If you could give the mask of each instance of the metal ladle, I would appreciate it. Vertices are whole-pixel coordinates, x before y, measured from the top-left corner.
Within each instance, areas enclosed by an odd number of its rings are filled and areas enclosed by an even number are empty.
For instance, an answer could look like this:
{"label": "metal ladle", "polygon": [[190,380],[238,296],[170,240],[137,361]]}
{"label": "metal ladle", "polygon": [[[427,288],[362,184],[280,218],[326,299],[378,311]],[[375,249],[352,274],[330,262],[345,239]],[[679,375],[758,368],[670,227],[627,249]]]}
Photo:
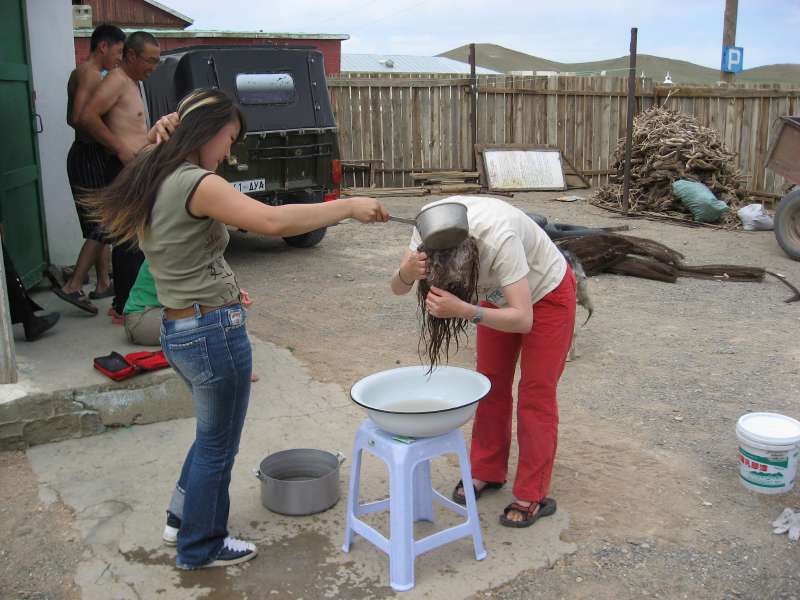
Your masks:
{"label": "metal ladle", "polygon": [[469,231],[466,206],[456,202],[443,202],[424,209],[414,219],[390,216],[389,220],[408,224],[416,227],[425,246],[431,249],[438,250],[452,248],[461,243],[468,236]]}

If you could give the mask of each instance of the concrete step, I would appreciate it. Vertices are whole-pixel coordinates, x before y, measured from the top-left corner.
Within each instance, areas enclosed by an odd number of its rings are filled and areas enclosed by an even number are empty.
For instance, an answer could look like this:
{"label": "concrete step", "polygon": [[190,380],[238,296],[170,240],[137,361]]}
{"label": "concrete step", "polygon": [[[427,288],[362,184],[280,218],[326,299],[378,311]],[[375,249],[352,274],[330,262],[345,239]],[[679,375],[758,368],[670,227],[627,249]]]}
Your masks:
{"label": "concrete step", "polygon": [[40,444],[102,433],[108,428],[150,423],[193,416],[192,401],[186,385],[170,368],[160,372],[141,374],[129,380],[107,384],[73,387],[44,392],[21,393],[11,397],[3,397],[4,392],[0,392],[0,451],[22,449]]}
{"label": "concrete step", "polygon": [[35,301],[48,310],[61,312],[60,322],[35,342],[25,341],[21,325],[14,325],[15,349],[18,374],[18,383],[0,385],[0,450],[21,449],[39,444],[101,433],[108,428],[155,422],[193,416],[192,400],[185,384],[172,369],[140,374],[121,382],[114,382],[93,368],[93,358],[116,351],[122,354],[150,349],[129,344],[122,326],[112,324],[107,314],[111,299],[96,301],[100,311],[97,316],[92,316],[62,301],[48,290],[33,293]]}

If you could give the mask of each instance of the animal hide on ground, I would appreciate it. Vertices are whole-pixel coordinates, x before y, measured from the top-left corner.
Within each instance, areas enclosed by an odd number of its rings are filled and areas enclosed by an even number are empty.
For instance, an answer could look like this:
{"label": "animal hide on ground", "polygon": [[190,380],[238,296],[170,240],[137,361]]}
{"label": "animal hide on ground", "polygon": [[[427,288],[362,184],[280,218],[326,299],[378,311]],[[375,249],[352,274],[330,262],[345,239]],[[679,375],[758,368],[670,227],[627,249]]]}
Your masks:
{"label": "animal hide on ground", "polygon": [[602,272],[608,272],[645,278],[674,283],[678,277],[687,277],[748,282],[763,281],[766,272],[764,268],[744,266],[715,264],[691,266],[684,263],[684,255],[660,243],[648,239],[609,233],[598,233],[584,236],[559,240],[556,243],[562,251],[569,251],[580,261],[587,275],[592,276]]}

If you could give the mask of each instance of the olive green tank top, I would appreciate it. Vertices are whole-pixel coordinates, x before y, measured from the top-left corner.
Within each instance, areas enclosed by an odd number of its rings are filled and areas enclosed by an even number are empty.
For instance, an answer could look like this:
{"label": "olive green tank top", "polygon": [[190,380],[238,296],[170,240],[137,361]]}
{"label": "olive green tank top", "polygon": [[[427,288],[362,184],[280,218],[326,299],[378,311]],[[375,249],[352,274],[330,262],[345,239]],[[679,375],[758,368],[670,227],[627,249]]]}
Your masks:
{"label": "olive green tank top", "polygon": [[224,252],[229,241],[229,233],[224,223],[208,218],[197,218],[188,212],[189,201],[203,178],[213,173],[186,161],[166,178],[159,189],[151,214],[151,221],[140,241],[140,246],[150,264],[150,270],[155,282],[159,302],[166,307],[176,309],[186,308],[196,303],[207,306],[220,306],[239,301],[239,289],[235,276],[224,258]]}

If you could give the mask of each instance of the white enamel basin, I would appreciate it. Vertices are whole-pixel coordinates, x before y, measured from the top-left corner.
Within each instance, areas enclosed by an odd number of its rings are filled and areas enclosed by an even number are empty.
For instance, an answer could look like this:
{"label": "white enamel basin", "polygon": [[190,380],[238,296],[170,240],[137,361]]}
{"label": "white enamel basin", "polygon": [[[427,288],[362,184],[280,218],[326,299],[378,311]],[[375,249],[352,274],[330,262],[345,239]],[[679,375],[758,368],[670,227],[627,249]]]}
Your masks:
{"label": "white enamel basin", "polygon": [[351,387],[351,397],[354,402],[365,408],[369,417],[382,429],[393,434],[410,437],[429,437],[444,434],[464,424],[475,414],[478,402],[490,391],[490,382],[484,375],[464,368],[448,366],[437,367],[429,375],[427,366],[414,366],[387,370],[370,375],[358,381]]}

